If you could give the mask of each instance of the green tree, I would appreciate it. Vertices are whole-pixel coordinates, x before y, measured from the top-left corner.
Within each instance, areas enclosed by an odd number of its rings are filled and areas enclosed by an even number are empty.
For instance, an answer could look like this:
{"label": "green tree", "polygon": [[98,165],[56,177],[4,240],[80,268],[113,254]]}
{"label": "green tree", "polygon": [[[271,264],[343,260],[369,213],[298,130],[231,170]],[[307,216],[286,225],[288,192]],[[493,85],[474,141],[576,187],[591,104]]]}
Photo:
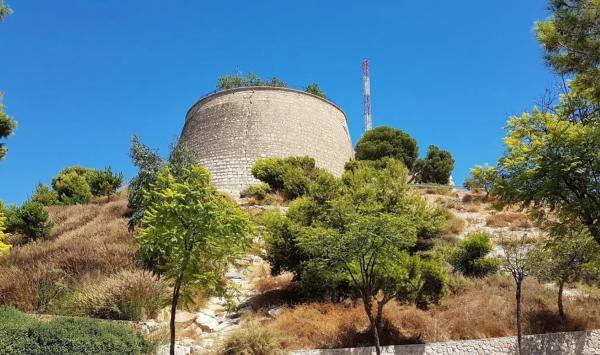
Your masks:
{"label": "green tree", "polygon": [[486,257],[493,250],[493,246],[490,234],[486,232],[472,232],[467,234],[463,240],[459,241],[455,247],[450,250],[448,262],[453,266],[454,270],[462,272],[465,276],[482,277],[495,272],[501,267],[501,259]]}
{"label": "green tree", "polygon": [[590,124],[582,124],[563,119],[551,113],[535,110],[531,113],[525,113],[518,117],[511,117],[507,124],[508,133],[504,141],[507,148],[505,154],[498,162],[498,181],[493,192],[509,203],[518,203],[533,208],[540,220],[546,224],[548,212],[556,213],[563,222],[581,223],[587,227],[596,241],[600,244],[600,154],[600,125]]}
{"label": "green tree", "polygon": [[0,256],[5,255],[10,251],[11,247],[11,246],[2,241],[6,238],[6,234],[4,232],[6,228],[7,219],[5,215],[4,214],[4,207],[1,201],[0,202]]}
{"label": "green tree", "polygon": [[[5,108],[2,101],[2,93],[0,93],[0,139],[6,138],[12,134],[16,126],[16,122],[4,111]],[[0,23],[4,21],[6,17],[12,13],[12,9],[4,3],[4,0],[0,0]],[[0,142],[0,161],[4,158],[7,152],[4,144]]]}
{"label": "green tree", "polygon": [[197,162],[192,153],[183,145],[171,145],[169,159],[163,160],[157,152],[144,145],[139,136],[134,135],[132,139],[132,144],[130,150],[130,156],[134,165],[138,168],[138,173],[131,181],[128,187],[128,206],[132,212],[129,222],[129,229],[132,230],[140,224],[146,209],[144,193],[149,190],[156,180],[159,172],[165,166],[169,166],[172,174],[176,176],[182,176]]}
{"label": "green tree", "polygon": [[267,223],[271,235],[267,238],[267,257],[277,268],[292,271],[299,277],[304,285],[317,283],[320,289],[332,296],[346,288],[350,290],[348,294],[363,300],[365,311],[371,323],[374,343],[379,351],[379,337],[384,306],[393,299],[414,303],[422,307],[439,300],[446,290],[446,273],[434,260],[424,260],[412,253],[420,234],[431,229],[433,224],[438,223],[435,216],[437,211],[428,206],[425,200],[409,191],[406,181],[407,170],[402,162],[385,157],[378,168],[370,162],[357,162],[338,179],[329,175],[323,175],[311,184],[307,195],[294,201],[284,216],[274,217]]}
{"label": "green tree", "polygon": [[537,38],[544,48],[547,63],[559,74],[574,77],[570,85],[574,92],[575,97],[582,98],[589,103],[593,103],[595,108],[582,117],[585,121],[589,113],[596,119],[600,118],[598,107],[600,103],[600,36],[597,35],[600,31],[600,3],[596,0],[549,0],[549,8],[551,15],[548,20],[536,23]]}
{"label": "green tree", "polygon": [[564,235],[558,237],[546,239],[541,246],[531,251],[529,255],[531,261],[532,273],[542,281],[549,282],[556,282],[558,286],[557,306],[560,317],[564,319],[566,318],[563,305],[563,292],[565,284],[578,281],[585,278],[594,279],[598,280],[599,274],[598,265],[600,265],[600,246],[596,243],[587,230],[567,228]]}
{"label": "green tree", "polygon": [[12,9],[7,5],[4,2],[4,0],[0,0],[0,22],[3,22],[7,16],[8,16],[12,13]]}
{"label": "green tree", "polygon": [[527,234],[524,234],[515,241],[508,241],[502,240],[501,244],[504,255],[504,269],[512,276],[515,283],[515,298],[516,304],[515,315],[515,319],[517,334],[518,354],[522,354],[522,334],[521,311],[522,286],[524,279],[531,273],[531,264],[528,254],[531,248],[528,244]]}
{"label": "green tree", "polygon": [[448,184],[455,162],[450,152],[441,149],[434,145],[430,145],[428,149],[425,159],[417,160],[414,166],[413,173],[417,182],[421,183],[425,183]]}
{"label": "green tree", "polygon": [[117,190],[123,183],[124,178],[122,173],[114,173],[110,167],[103,170],[97,170],[92,173],[90,181],[90,186],[92,194],[96,196],[102,195],[108,198],[117,191]]}
{"label": "green tree", "polygon": [[325,94],[323,90],[321,89],[317,83],[311,83],[306,87],[305,91],[311,94],[318,96],[322,98],[325,98]]}
{"label": "green tree", "polygon": [[251,242],[252,226],[248,216],[242,212],[236,204],[227,200],[210,182],[210,173],[203,167],[193,167],[181,177],[175,177],[167,166],[161,170],[155,183],[145,196],[147,210],[143,217],[142,226],[137,238],[142,248],[147,248],[159,253],[165,262],[161,265],[166,275],[173,283],[170,326],[171,340],[170,354],[175,354],[175,317],[180,293],[188,288],[202,288],[208,293],[223,294],[226,287],[225,274],[230,263],[235,263],[236,259],[245,252]]}
{"label": "green tree", "polygon": [[[0,93],[0,139],[4,139],[10,136],[13,132],[16,126],[16,122],[7,114],[6,114],[4,110],[4,106],[2,100],[2,93]],[[4,143],[0,143],[0,160],[4,158],[7,152],[7,150]],[[2,8],[3,4],[0,1],[0,21],[3,15]]]}
{"label": "green tree", "polygon": [[418,156],[418,149],[416,140],[406,133],[400,130],[391,127],[381,126],[365,132],[358,142],[355,148],[355,158],[359,160],[377,160],[386,157],[390,157],[402,161],[410,171],[412,168]]}
{"label": "green tree", "polygon": [[8,209],[8,220],[7,231],[21,233],[26,237],[26,241],[34,241],[40,239],[45,239],[49,237],[53,224],[48,214],[45,210],[43,205],[34,201],[28,201],[19,207],[13,207]]}
{"label": "green tree", "polygon": [[463,185],[470,190],[478,189],[482,189],[486,192],[486,196],[489,196],[490,192],[492,191],[498,180],[497,170],[493,167],[486,165],[478,165],[471,169],[469,176],[465,180]]}
{"label": "green tree", "polygon": [[65,204],[84,204],[89,202],[93,196],[91,190],[90,186],[86,178],[87,170],[85,170],[85,174],[77,167],[74,167],[65,169],[59,173],[56,177],[52,179],[52,187],[58,194],[60,201]]}
{"label": "green tree", "polygon": [[41,183],[37,185],[33,195],[31,198],[32,201],[37,202],[45,206],[57,205],[60,204],[59,196],[58,196],[57,192],[53,190],[48,186]]}

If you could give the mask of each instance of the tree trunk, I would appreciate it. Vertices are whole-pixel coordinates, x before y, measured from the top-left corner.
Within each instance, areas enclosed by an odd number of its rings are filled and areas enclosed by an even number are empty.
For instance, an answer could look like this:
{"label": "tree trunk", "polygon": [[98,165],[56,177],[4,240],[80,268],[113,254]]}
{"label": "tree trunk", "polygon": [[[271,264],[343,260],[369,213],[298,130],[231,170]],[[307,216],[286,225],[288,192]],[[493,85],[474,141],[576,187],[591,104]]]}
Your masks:
{"label": "tree trunk", "polygon": [[374,318],[372,314],[371,303],[368,301],[363,300],[363,302],[370,324],[377,355],[381,355],[381,349],[380,345],[378,328],[376,322],[378,322]]}
{"label": "tree trunk", "polygon": [[563,303],[563,295],[564,285],[564,281],[561,280],[559,283],[558,300],[557,300],[559,316],[561,317],[561,319],[565,320],[566,317],[564,312]]}
{"label": "tree trunk", "polygon": [[521,354],[521,343],[522,339],[521,328],[521,288],[522,280],[518,280],[516,284],[516,320],[517,334],[518,350],[518,354]]}
{"label": "tree trunk", "polygon": [[177,279],[174,286],[171,306],[170,327],[170,355],[175,355],[175,348],[176,330],[175,323],[177,306],[183,274],[180,274]]}

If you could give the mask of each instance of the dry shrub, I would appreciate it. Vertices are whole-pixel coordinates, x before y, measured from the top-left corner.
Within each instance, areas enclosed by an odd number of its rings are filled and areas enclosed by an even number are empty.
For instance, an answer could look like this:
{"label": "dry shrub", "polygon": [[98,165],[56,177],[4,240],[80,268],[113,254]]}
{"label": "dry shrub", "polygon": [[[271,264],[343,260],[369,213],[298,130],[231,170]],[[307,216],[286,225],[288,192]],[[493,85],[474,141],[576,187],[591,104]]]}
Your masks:
{"label": "dry shrub", "polygon": [[464,205],[467,212],[475,213],[476,212],[480,212],[482,209],[480,205],[472,204]]}
{"label": "dry shrub", "polygon": [[137,321],[155,317],[160,309],[165,305],[169,295],[168,285],[164,280],[160,280],[149,272],[140,270],[122,270],[116,274],[86,281],[81,284],[68,298],[67,308],[74,314],[107,319],[132,320]]}
{"label": "dry shrub", "polygon": [[532,223],[528,219],[527,215],[517,212],[501,212],[488,215],[486,221],[486,225],[495,228],[499,228],[508,227],[512,229],[528,229],[533,227]]}
{"label": "dry shrub", "polygon": [[454,198],[442,197],[435,199],[435,202],[439,205],[448,209],[453,209],[458,211],[462,211],[464,209],[464,205],[461,201]]}
{"label": "dry shrub", "polygon": [[[410,342],[428,342],[510,336],[515,334],[514,318],[515,314],[514,283],[508,275],[494,275],[481,279],[466,279],[458,277],[451,281],[452,293],[442,300],[441,305],[432,305],[426,310],[421,310],[414,307],[393,302],[389,303],[384,310],[386,324],[382,344],[398,344]],[[368,322],[361,304],[355,305],[315,303],[302,305],[284,311],[268,325],[286,334],[294,334],[297,339],[292,346],[296,348],[324,348],[347,347],[370,344],[370,339],[367,335]],[[600,299],[591,297],[566,300],[567,320],[561,321],[556,309],[556,291],[548,289],[533,279],[527,279],[523,286],[523,329],[526,335],[548,332],[594,329],[600,328]]]}
{"label": "dry shrub", "polygon": [[452,188],[444,186],[438,186],[436,187],[429,187],[425,189],[425,194],[437,195],[448,196],[452,194]]}
{"label": "dry shrub", "polygon": [[262,293],[273,290],[287,288],[291,283],[293,278],[293,274],[288,272],[277,276],[273,276],[264,278],[260,278],[254,281],[254,287],[258,292]]}
{"label": "dry shrub", "polygon": [[462,197],[462,202],[467,203],[476,204],[480,204],[488,201],[488,197],[484,194],[476,193],[467,193]]}
{"label": "dry shrub", "polygon": [[466,221],[463,219],[451,213],[450,213],[449,217],[447,221],[446,230],[451,233],[457,235],[463,232],[466,226]]}
{"label": "dry shrub", "polygon": [[299,286],[295,283],[291,283],[286,288],[270,290],[254,296],[249,299],[245,302],[245,306],[249,307],[254,311],[264,310],[275,306],[296,304],[301,301],[301,291]]}
{"label": "dry shrub", "polygon": [[49,207],[48,211],[55,222],[55,226],[52,232],[52,239],[15,247],[7,256],[0,258],[0,303],[9,304],[25,311],[33,311],[37,309],[39,298],[38,292],[42,286],[53,283],[74,283],[91,275],[104,274],[112,274],[121,270],[134,267],[137,246],[132,233],[128,232],[127,221],[123,216],[127,210],[127,200],[121,199],[102,205],[57,206]]}
{"label": "dry shrub", "polygon": [[310,303],[284,310],[269,326],[285,334],[293,334],[296,339],[292,347],[299,348],[335,348],[356,346],[355,340],[360,333],[368,329],[368,320],[361,305],[351,305],[324,303]]}
{"label": "dry shrub", "polygon": [[290,339],[279,332],[270,328],[264,327],[258,324],[250,323],[244,327],[230,333],[223,338],[219,340],[215,350],[212,354],[219,355],[282,355],[287,353],[286,349],[291,341]]}

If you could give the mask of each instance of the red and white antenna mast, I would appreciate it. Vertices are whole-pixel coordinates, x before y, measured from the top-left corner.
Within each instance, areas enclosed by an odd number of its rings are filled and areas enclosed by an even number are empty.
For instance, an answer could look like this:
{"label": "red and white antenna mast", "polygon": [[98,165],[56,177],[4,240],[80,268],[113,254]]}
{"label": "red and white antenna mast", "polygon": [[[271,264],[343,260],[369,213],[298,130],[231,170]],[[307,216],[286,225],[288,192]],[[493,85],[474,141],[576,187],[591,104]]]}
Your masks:
{"label": "red and white antenna mast", "polygon": [[365,58],[362,63],[363,85],[363,91],[364,97],[363,95],[364,113],[364,128],[365,132],[372,128],[371,104],[370,93],[370,88],[369,65],[368,60],[369,59]]}

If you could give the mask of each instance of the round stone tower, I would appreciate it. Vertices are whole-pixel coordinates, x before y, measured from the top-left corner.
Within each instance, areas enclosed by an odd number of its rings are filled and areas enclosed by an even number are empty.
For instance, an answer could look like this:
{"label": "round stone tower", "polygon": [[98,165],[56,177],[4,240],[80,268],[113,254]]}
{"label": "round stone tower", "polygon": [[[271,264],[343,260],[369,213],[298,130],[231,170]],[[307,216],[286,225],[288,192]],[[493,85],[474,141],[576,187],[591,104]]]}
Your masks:
{"label": "round stone tower", "polygon": [[250,173],[255,160],[266,157],[309,156],[314,158],[317,166],[324,168],[338,176],[343,172],[344,164],[354,156],[345,115],[341,109],[330,101],[302,91],[287,88],[271,87],[243,87],[219,92],[200,99],[187,113],[184,127],[180,139],[198,158],[199,163],[211,170],[213,182],[218,188],[236,196],[247,187],[258,182]]}

